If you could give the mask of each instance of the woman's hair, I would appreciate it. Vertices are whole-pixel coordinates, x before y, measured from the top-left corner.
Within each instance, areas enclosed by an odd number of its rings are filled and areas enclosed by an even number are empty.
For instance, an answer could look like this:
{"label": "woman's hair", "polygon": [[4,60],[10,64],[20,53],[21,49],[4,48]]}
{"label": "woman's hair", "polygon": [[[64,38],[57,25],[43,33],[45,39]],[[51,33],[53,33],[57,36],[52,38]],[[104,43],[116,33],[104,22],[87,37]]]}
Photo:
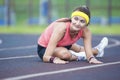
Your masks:
{"label": "woman's hair", "polygon": [[[88,7],[86,6],[81,6],[76,8],[72,11],[74,12],[75,11],[80,11],[86,14],[86,16],[87,14],[90,20],[90,11]],[[58,22],[69,22],[67,21],[71,22],[71,18],[64,18],[56,20]],[[89,23],[88,22],[88,24],[89,24]]]}
{"label": "woman's hair", "polygon": [[90,20],[90,11],[88,7],[86,6],[81,6],[76,8],[72,11],[74,12],[75,11],[79,11],[83,12],[88,15],[88,16]]}

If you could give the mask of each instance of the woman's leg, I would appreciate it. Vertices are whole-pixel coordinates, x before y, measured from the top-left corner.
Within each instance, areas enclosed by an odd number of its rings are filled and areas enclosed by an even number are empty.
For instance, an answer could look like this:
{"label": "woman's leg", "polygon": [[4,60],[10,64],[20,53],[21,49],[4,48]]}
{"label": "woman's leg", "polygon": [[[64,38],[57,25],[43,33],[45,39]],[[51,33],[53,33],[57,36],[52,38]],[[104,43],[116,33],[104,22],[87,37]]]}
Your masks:
{"label": "woman's leg", "polygon": [[[106,37],[104,37],[97,46],[92,49],[93,56],[94,55],[97,57],[103,57],[104,53],[104,49],[108,44],[108,38]],[[71,48],[71,50],[75,51],[76,52],[85,52],[84,47],[80,46],[76,44],[73,44]]]}
{"label": "woman's leg", "polygon": [[[77,44],[73,44],[71,48],[71,50],[72,50],[76,52],[85,52],[84,47]],[[92,48],[92,51],[93,55],[97,55],[98,54],[98,50],[94,48]]]}
{"label": "woman's leg", "polygon": [[63,60],[77,60],[77,57],[71,54],[69,50],[67,48],[63,47],[57,47],[54,52],[53,56],[57,57]]}
{"label": "woman's leg", "polygon": [[[53,56],[59,57],[60,59],[63,59],[63,60],[77,60],[79,58],[74,55],[71,54],[71,52],[69,51],[70,50],[64,47],[58,47],[55,49]],[[102,51],[104,51],[104,49],[108,45],[108,39],[107,38],[103,38],[99,44],[95,48],[92,48],[92,53],[93,53],[93,55],[95,55],[96,56],[97,55],[98,56],[99,54],[101,54],[100,50]],[[74,44],[71,47],[70,49],[74,51],[79,53],[79,52],[85,52],[84,47],[79,45],[80,45]],[[100,48],[98,49],[98,48]],[[101,49],[99,50],[99,49]],[[100,56],[100,57],[102,57]]]}

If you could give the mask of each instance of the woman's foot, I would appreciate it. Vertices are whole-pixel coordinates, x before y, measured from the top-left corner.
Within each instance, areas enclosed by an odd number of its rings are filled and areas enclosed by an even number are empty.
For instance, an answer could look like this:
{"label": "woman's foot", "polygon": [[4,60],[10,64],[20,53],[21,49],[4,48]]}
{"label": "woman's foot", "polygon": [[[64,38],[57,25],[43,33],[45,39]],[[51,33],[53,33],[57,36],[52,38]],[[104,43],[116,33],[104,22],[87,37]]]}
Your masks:
{"label": "woman's foot", "polygon": [[97,53],[96,57],[103,57],[104,55],[104,49],[108,44],[108,39],[109,38],[105,37],[101,40],[101,42],[94,48],[98,50],[98,55]]}
{"label": "woman's foot", "polygon": [[85,52],[78,52],[78,53],[71,50],[69,50],[71,54],[77,57],[77,61],[84,60],[86,60],[86,56]]}

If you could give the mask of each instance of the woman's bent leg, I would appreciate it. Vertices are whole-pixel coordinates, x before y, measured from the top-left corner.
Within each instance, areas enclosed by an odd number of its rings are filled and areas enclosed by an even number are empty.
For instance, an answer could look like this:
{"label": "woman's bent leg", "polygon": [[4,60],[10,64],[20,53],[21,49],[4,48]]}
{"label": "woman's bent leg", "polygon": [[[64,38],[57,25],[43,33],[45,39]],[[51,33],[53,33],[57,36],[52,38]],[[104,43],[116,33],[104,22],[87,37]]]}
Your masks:
{"label": "woman's bent leg", "polygon": [[54,52],[53,56],[57,57],[64,60],[76,60],[77,58],[71,54],[69,50],[67,48],[63,47],[57,47]]}

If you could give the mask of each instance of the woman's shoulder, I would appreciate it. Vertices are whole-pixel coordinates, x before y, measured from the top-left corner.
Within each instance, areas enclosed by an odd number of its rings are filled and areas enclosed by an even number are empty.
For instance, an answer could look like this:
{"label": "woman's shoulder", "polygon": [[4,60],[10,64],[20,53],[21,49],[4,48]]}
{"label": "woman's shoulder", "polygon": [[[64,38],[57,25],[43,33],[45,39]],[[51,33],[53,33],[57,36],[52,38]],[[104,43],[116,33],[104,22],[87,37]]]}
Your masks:
{"label": "woman's shoulder", "polygon": [[54,22],[54,27],[57,28],[66,28],[66,22]]}
{"label": "woman's shoulder", "polygon": [[[58,19],[51,24],[54,28],[55,30],[57,28],[59,30],[66,30],[66,29],[68,25],[69,23],[70,25],[70,19],[68,18],[62,18]],[[68,22],[68,20],[69,20],[69,21]]]}
{"label": "woman's shoulder", "polygon": [[65,22],[54,22],[50,25],[52,25],[53,31],[60,33],[58,32],[64,32],[66,30],[66,26]]}

